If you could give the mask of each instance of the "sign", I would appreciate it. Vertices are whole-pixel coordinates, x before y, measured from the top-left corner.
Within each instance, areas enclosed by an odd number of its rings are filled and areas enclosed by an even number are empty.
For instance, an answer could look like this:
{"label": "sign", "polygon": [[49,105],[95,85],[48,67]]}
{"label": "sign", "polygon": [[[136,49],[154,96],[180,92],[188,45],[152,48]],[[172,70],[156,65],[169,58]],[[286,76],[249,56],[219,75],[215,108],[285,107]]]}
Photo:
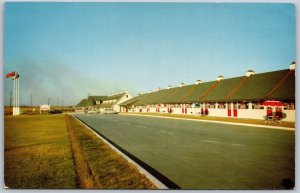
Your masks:
{"label": "sign", "polygon": [[50,109],[50,105],[45,104],[40,106],[40,111],[49,111]]}

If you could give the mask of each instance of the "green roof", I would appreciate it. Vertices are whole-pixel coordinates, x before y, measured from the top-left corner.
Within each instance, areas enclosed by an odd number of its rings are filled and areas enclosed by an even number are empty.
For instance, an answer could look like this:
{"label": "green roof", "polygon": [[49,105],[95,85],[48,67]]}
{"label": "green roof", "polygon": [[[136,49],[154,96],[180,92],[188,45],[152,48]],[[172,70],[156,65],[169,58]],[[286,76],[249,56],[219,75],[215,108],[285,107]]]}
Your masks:
{"label": "green roof", "polygon": [[140,96],[135,96],[137,97],[134,97],[119,104],[120,106],[124,106],[129,105],[135,102],[140,99]]}
{"label": "green roof", "polygon": [[92,106],[93,105],[92,101],[91,101],[87,99],[83,99],[75,106],[77,107],[81,107]]}
{"label": "green roof", "polygon": [[126,93],[124,92],[122,93],[108,96],[107,97],[105,100],[118,100]]}
{"label": "green roof", "polygon": [[[209,102],[218,101],[223,102],[221,101],[225,101],[229,100],[225,97],[229,95],[239,86],[243,79],[247,78],[245,77],[236,77],[238,78],[233,78],[222,80],[217,84],[215,88],[210,91],[206,96],[201,99],[201,101]],[[250,76],[249,78],[251,78]]]}
{"label": "green roof", "polygon": [[[235,94],[230,97],[230,100],[235,100],[233,101],[242,100],[258,100],[269,99],[273,97],[268,97],[266,96],[290,71],[291,70],[282,70],[278,71],[271,72],[256,74],[252,75],[249,79]],[[280,86],[287,86],[286,90],[287,89],[291,89],[292,90],[288,92],[292,92],[294,97],[292,98],[295,98],[295,89],[292,88],[288,85],[284,84]],[[294,79],[290,81],[295,81],[295,79]],[[276,91],[274,94],[276,95]]]}
{"label": "green roof", "polygon": [[220,80],[220,82],[214,81],[203,83],[190,85],[168,89],[165,89],[141,95],[139,97],[136,101],[126,101],[122,104],[132,104],[136,106],[143,105],[153,104],[176,103],[203,102],[233,101],[248,100],[283,99],[295,99],[295,72],[288,69],[278,71],[255,74],[248,77],[244,76]]}
{"label": "green roof", "polygon": [[187,102],[199,102],[201,96],[203,96],[208,89],[215,83],[215,81],[211,81],[211,82],[202,83],[198,84],[188,96],[186,96],[184,100]]}

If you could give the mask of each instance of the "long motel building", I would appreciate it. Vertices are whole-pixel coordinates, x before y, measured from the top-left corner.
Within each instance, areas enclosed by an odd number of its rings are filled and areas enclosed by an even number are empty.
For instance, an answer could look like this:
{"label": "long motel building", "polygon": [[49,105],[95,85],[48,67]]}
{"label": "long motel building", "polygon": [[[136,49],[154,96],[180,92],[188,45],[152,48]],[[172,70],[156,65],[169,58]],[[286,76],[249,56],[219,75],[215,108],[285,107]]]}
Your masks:
{"label": "long motel building", "polygon": [[[288,121],[295,122],[295,62],[290,64],[289,69],[262,73],[256,73],[252,70],[248,70],[244,76],[225,79],[223,76],[218,76],[216,80],[208,82],[204,82],[197,80],[194,84],[186,85],[182,83],[177,87],[173,87],[169,86],[164,89],[159,88],[155,91],[150,91],[146,93],[141,93],[137,96],[123,102],[119,104],[121,108],[121,112],[160,113],[196,115],[223,117],[245,118],[256,119],[264,119],[267,113],[271,111],[282,118],[283,121]],[[281,101],[286,106],[265,106],[261,103],[268,100]]]}

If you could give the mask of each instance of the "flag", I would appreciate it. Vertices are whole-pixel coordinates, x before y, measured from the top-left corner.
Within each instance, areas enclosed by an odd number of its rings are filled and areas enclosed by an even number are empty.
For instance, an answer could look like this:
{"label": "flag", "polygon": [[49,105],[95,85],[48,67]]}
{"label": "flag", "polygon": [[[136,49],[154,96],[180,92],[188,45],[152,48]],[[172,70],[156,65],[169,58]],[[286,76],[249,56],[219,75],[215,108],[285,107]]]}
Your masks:
{"label": "flag", "polygon": [[15,75],[12,80],[15,80],[19,78],[19,73],[17,73],[19,72],[15,73]]}
{"label": "flag", "polygon": [[14,76],[15,76],[15,71],[11,72],[6,75],[6,79],[7,78]]}

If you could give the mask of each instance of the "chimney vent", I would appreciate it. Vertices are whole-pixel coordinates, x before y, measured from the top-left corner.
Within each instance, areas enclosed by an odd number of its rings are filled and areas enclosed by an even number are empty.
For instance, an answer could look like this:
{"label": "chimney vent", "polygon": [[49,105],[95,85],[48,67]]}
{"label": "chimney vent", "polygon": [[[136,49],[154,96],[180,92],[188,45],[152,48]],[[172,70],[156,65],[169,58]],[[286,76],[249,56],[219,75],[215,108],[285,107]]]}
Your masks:
{"label": "chimney vent", "polygon": [[217,81],[220,81],[224,79],[225,78],[221,75],[220,74],[217,78]]}
{"label": "chimney vent", "polygon": [[289,65],[289,69],[291,70],[295,70],[295,61],[293,62]]}
{"label": "chimney vent", "polygon": [[253,70],[249,70],[246,72],[246,76],[249,77],[252,75],[254,75],[254,71]]}
{"label": "chimney vent", "polygon": [[203,82],[200,80],[198,80],[194,83],[197,85]]}

